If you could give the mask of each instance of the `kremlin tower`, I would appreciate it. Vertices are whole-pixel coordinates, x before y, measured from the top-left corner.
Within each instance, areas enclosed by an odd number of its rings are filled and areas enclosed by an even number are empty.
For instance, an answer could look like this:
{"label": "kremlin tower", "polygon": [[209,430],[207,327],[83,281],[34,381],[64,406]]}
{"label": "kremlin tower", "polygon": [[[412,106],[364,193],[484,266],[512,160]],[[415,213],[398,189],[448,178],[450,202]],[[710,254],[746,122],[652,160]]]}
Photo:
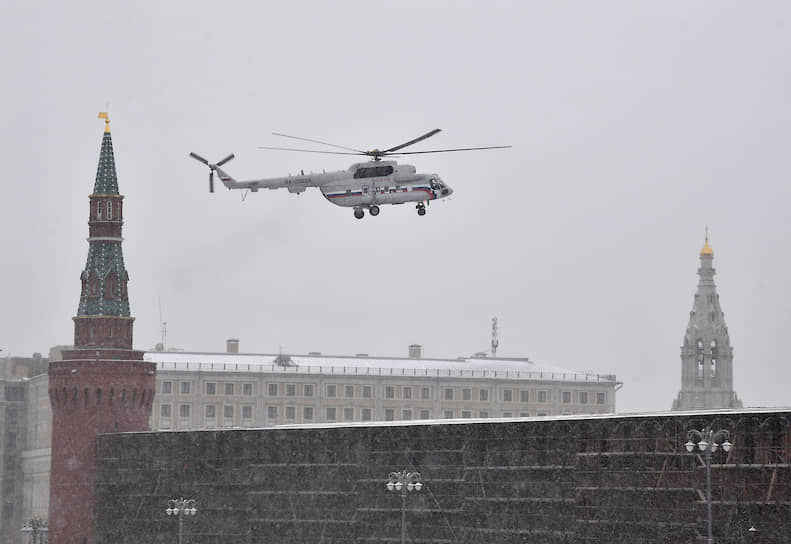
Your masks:
{"label": "kremlin tower", "polygon": [[673,403],[672,410],[691,410],[733,408],[742,408],[742,404],[733,389],[733,352],[715,284],[713,279],[716,272],[712,265],[714,253],[709,244],[707,228],[705,243],[700,253],[701,264],[698,273],[700,277],[681,352],[682,366],[682,383],[681,390]]}
{"label": "kremlin tower", "polygon": [[155,363],[143,362],[143,352],[132,349],[133,318],[130,314],[127,287],[129,277],[124,265],[122,249],[123,197],[119,192],[108,115],[102,112],[99,117],[105,119],[105,128],[93,193],[89,198],[89,248],[86,266],[81,275],[81,295],[77,314],[74,318],[74,349],[63,353],[63,360],[49,364],[49,393],[53,416],[49,527],[50,544],[93,544],[95,481],[95,444],[98,433],[148,430],[155,385]]}

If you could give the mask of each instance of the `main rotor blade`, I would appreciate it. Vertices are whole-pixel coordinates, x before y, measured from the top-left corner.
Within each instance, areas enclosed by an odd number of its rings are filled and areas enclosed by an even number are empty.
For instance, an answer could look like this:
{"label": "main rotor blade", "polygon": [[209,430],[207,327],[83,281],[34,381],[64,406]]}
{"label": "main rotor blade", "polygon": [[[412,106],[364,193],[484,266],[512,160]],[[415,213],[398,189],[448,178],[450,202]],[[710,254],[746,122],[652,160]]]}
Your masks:
{"label": "main rotor blade", "polygon": [[189,152],[189,156],[207,165],[209,165],[209,164],[208,160],[193,152]]}
{"label": "main rotor blade", "polygon": [[449,149],[433,150],[410,152],[403,152],[395,153],[392,155],[404,155],[417,154],[440,153],[449,152],[466,151],[477,150],[498,149],[502,149],[509,148],[513,147],[509,145],[507,146],[496,146],[484,147],[462,148]]}
{"label": "main rotor blade", "polygon": [[306,138],[293,136],[280,133],[271,133],[274,135],[288,138],[316,143],[350,151],[354,151],[358,153],[364,153],[363,151],[338,145],[320,141]]}
{"label": "main rotor blade", "polygon": [[226,157],[218,162],[216,165],[218,167],[223,165],[234,158],[236,156],[233,154],[231,154]]}
{"label": "main rotor blade", "polygon": [[339,152],[316,150],[307,149],[287,148],[275,147],[263,146],[259,146],[258,149],[291,151],[300,152],[316,153],[325,154],[348,155],[366,155],[366,152]]}
{"label": "main rotor blade", "polygon": [[407,142],[383,151],[382,154],[389,153],[403,148],[414,144],[428,138],[433,136],[442,130],[437,128],[419,137]]}

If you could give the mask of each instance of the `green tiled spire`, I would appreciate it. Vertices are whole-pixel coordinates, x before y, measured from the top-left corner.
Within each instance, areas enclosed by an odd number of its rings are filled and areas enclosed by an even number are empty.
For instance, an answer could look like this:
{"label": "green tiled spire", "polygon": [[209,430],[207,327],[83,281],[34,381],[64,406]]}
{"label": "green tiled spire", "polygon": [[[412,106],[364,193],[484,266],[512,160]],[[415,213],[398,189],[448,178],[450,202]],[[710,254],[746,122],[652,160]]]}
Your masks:
{"label": "green tiled spire", "polygon": [[78,310],[78,316],[113,316],[130,317],[130,309],[126,286],[128,279],[128,274],[125,267],[120,243],[106,242],[93,242],[90,246],[85,270],[81,274],[82,283],[84,287]]}
{"label": "green tiled spire", "polygon": [[101,149],[93,194],[118,195],[119,193],[116,169],[114,159],[112,139],[109,127],[109,119],[105,118],[106,124]]}
{"label": "green tiled spire", "polygon": [[128,274],[125,268],[122,247],[122,211],[123,197],[119,194],[109,122],[106,114],[99,114],[106,122],[93,194],[89,197],[90,203],[89,228],[89,250],[86,265],[81,275],[82,290],[77,316],[96,316],[131,317],[127,290]]}

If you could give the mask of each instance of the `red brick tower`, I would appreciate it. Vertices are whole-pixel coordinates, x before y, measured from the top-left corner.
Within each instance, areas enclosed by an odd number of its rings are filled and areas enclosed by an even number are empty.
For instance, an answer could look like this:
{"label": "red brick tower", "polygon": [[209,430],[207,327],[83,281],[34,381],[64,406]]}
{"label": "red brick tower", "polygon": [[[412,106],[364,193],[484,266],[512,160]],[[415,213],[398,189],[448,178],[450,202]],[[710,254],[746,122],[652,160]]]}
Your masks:
{"label": "red brick tower", "polygon": [[73,317],[75,329],[74,350],[64,352],[63,360],[49,364],[49,392],[53,415],[52,455],[49,516],[50,544],[93,544],[94,521],[95,442],[98,433],[148,430],[155,385],[155,363],[143,362],[143,352],[132,349],[133,318],[130,314],[127,290],[128,275],[124,266],[122,250],[123,196],[119,194],[108,116],[102,112],[106,124],[93,194],[89,198],[89,248],[86,266],[81,275],[82,288],[77,316]]}

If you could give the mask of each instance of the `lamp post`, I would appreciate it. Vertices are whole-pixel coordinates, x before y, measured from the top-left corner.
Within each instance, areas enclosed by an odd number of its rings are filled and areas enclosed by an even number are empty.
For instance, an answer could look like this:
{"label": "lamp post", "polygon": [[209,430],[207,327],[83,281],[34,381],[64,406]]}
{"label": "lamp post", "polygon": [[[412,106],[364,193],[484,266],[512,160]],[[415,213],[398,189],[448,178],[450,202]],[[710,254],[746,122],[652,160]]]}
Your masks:
{"label": "lamp post", "polygon": [[168,516],[174,515],[178,517],[179,523],[179,544],[182,544],[183,516],[188,515],[194,516],[197,512],[196,505],[196,501],[193,499],[188,499],[180,498],[178,499],[172,499],[168,500],[168,507],[165,511]]}
{"label": "lamp post", "polygon": [[[715,432],[708,427],[701,431],[693,430],[688,431],[688,442],[684,445],[689,453],[693,452],[696,446],[701,451],[705,453],[705,459],[707,474],[707,496],[708,518],[708,535],[707,544],[713,544],[712,527],[712,510],[711,487],[711,455],[719,448],[720,444],[725,452],[729,452],[733,445],[729,440],[729,431],[723,429]],[[696,437],[698,438],[697,444],[691,440]]]}
{"label": "lamp post", "polygon": [[423,488],[422,478],[419,472],[409,472],[405,470],[404,471],[394,472],[390,472],[386,486],[387,490],[393,492],[399,492],[401,496],[401,543],[405,544],[406,526],[406,521],[405,512],[407,492],[417,491],[418,492]]}

